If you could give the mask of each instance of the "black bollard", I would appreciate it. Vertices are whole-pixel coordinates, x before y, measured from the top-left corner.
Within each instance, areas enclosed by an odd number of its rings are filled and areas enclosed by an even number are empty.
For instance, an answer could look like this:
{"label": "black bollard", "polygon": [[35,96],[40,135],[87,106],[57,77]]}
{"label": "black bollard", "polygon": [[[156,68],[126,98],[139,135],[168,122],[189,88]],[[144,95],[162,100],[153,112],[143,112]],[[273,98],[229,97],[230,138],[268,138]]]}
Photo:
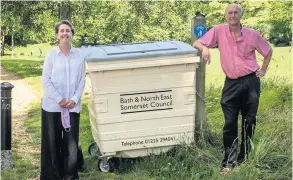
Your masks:
{"label": "black bollard", "polygon": [[14,87],[13,85],[7,82],[3,82],[2,84],[1,82],[1,170],[3,170],[9,168],[13,168],[14,166],[12,161],[11,142],[11,100],[12,100],[11,96],[11,92]]}

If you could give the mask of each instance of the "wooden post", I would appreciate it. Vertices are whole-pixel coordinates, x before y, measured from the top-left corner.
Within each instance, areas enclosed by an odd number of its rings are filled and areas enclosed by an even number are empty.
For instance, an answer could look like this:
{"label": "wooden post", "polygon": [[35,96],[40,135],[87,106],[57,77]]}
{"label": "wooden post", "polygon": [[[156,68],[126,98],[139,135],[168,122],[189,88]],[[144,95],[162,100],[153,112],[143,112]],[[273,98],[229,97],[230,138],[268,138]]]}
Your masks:
{"label": "wooden post", "polygon": [[[201,63],[198,63],[198,67],[196,70],[196,98],[196,105],[195,124],[195,134],[198,138],[203,127],[203,123],[205,119],[205,62],[201,59]],[[199,38],[203,36],[206,32],[206,22],[205,18],[202,14],[198,13],[192,18],[191,25],[191,44],[192,44]],[[201,52],[199,50],[197,55],[201,56]]]}

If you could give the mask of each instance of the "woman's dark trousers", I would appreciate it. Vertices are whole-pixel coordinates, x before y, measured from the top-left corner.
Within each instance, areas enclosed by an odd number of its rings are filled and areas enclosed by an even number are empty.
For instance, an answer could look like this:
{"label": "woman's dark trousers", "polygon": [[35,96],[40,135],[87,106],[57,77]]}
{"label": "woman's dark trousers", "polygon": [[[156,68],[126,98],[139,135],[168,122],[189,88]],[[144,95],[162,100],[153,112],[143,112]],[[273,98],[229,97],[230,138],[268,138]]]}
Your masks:
{"label": "woman's dark trousers", "polygon": [[[235,79],[230,79],[226,76],[225,84],[223,89],[221,103],[222,109],[224,114],[225,122],[223,130],[224,157],[222,163],[222,167],[225,168],[225,167],[230,168],[234,166],[237,161],[242,162],[247,158],[248,154],[251,150],[251,146],[250,141],[252,140],[254,131],[256,124],[256,116],[258,108],[259,103],[260,91],[260,79],[253,73],[246,76]],[[238,148],[238,120],[239,112],[241,112],[242,118],[241,146],[239,154],[237,158]]]}
{"label": "woman's dark trousers", "polygon": [[70,119],[71,127],[69,132],[66,132],[62,125],[60,112],[48,112],[42,109],[42,130],[41,153],[41,171],[40,180],[55,180],[64,178],[65,180],[69,180],[78,179],[77,164],[78,143],[80,114],[70,112]]}

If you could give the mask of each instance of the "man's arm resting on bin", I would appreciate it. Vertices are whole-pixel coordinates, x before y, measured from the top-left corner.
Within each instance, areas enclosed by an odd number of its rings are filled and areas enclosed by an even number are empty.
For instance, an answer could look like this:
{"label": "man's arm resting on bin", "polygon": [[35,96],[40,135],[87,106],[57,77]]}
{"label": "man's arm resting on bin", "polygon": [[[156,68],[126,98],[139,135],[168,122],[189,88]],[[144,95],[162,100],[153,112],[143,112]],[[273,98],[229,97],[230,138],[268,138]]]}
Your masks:
{"label": "man's arm resting on bin", "polygon": [[202,52],[202,57],[204,61],[208,64],[210,63],[210,56],[209,49],[205,46],[198,40],[193,43],[193,47],[197,48],[198,49]]}
{"label": "man's arm resting on bin", "polygon": [[193,47],[194,47],[201,51],[202,53],[203,49],[204,48],[208,48],[206,47],[202,44],[202,43],[197,40],[193,43]]}

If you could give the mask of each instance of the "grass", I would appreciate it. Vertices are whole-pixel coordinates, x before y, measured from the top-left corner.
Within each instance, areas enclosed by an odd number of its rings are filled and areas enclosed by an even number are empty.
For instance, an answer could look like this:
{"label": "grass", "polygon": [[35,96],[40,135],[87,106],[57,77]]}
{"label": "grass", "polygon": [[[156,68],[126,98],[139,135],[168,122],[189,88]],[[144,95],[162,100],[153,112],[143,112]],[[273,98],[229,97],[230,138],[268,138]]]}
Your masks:
{"label": "grass", "polygon": [[[160,180],[168,179],[172,180],[183,179],[190,179],[194,180],[207,179],[231,179],[248,180],[252,179],[269,180],[281,180],[292,179],[292,173],[291,169],[292,161],[292,121],[292,101],[291,53],[288,48],[274,48],[274,55],[271,63],[269,72],[262,81],[260,103],[257,120],[257,126],[253,143],[253,150],[248,161],[238,166],[230,173],[224,177],[219,174],[220,163],[222,156],[222,140],[223,114],[220,105],[220,99],[224,76],[221,70],[216,49],[212,49],[212,63],[206,67],[207,76],[206,97],[207,102],[206,107],[206,119],[203,131],[203,137],[196,143],[188,147],[183,145],[174,148],[171,152],[157,156],[151,156],[134,160],[126,159],[121,160],[120,165],[114,173],[102,173],[98,171],[98,164],[97,157],[91,156],[87,153],[87,148],[93,140],[91,133],[86,102],[83,98],[83,113],[81,114],[80,135],[80,141],[82,146],[85,162],[85,170],[79,174],[81,179],[90,180],[100,179],[103,180]],[[2,172],[2,179],[30,179],[36,177],[39,172],[39,167],[34,166],[20,156],[18,158],[14,153],[13,158],[17,168],[8,170]],[[42,91],[39,67],[22,68],[13,60],[5,60],[1,63],[12,71],[19,73],[38,92],[40,98]],[[35,140],[32,146],[40,148],[40,107],[38,101],[29,112],[29,118],[24,122],[28,132],[32,133]],[[35,153],[34,158],[40,159],[40,155]],[[17,148],[17,142],[12,145]],[[33,64],[39,61],[30,61]]]}
{"label": "grass", "polygon": [[8,71],[16,73],[23,79],[23,78],[32,77],[41,76],[42,72],[43,61],[26,60],[10,59],[12,60],[5,59],[1,61],[1,63],[2,67]]}
{"label": "grass", "polygon": [[[39,44],[27,45],[27,47],[18,46],[14,47],[13,54],[11,50],[6,50],[4,51],[5,55],[4,58],[6,59],[10,59],[33,60],[43,60],[45,56],[51,49],[55,48],[55,46],[52,46],[46,43],[42,43],[44,44]],[[40,48],[41,50],[43,52],[40,52]],[[14,54],[13,55],[13,56],[10,55]]]}
{"label": "grass", "polygon": [[[50,50],[54,48],[55,47],[44,43],[45,44],[29,45],[26,47],[15,47],[14,50],[14,56],[12,56],[12,52],[7,50],[6,49],[5,54],[6,56],[1,57],[1,66],[7,70],[11,72],[17,73],[22,79],[25,78],[32,77],[41,76],[43,63],[45,56]],[[42,49],[42,53],[40,56],[39,48]],[[30,52],[34,52],[32,56]],[[26,54],[24,55],[19,55],[21,54]]]}

